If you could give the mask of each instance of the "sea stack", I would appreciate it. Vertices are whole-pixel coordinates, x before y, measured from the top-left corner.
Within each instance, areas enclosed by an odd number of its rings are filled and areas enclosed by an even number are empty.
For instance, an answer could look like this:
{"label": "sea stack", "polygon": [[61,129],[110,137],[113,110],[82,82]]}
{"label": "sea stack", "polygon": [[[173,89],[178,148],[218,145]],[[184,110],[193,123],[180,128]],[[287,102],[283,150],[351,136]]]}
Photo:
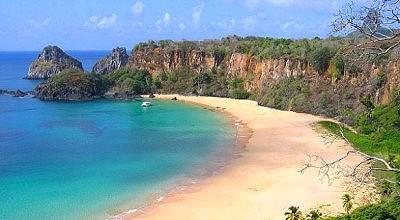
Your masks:
{"label": "sea stack", "polygon": [[129,57],[127,53],[125,48],[117,47],[112,50],[112,53],[100,60],[95,64],[92,70],[92,72],[99,74],[107,74],[111,73],[116,70],[120,69],[126,66],[128,62]]}
{"label": "sea stack", "polygon": [[83,72],[83,68],[81,62],[74,58],[66,54],[63,50],[56,46],[51,46],[51,45],[44,48],[42,52],[40,53],[35,61],[33,61],[29,68],[28,74],[26,78],[29,79],[46,79],[61,72],[62,71],[68,69],[75,69]]}

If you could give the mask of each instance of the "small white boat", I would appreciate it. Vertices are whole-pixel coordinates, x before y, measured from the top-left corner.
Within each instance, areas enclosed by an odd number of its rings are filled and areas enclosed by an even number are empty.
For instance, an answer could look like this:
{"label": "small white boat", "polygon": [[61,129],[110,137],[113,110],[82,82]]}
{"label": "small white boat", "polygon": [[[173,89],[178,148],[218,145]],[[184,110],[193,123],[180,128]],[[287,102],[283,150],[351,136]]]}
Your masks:
{"label": "small white boat", "polygon": [[150,102],[143,102],[141,106],[144,107],[149,107],[153,104]]}

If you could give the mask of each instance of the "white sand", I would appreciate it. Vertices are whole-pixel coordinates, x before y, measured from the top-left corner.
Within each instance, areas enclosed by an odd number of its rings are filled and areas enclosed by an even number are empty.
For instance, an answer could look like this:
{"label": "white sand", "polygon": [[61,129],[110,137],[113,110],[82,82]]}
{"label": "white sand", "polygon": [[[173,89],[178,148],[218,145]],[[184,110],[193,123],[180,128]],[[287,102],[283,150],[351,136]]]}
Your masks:
{"label": "white sand", "polygon": [[204,220],[209,219],[214,220],[251,220],[284,219],[284,213],[290,205],[300,206],[302,212],[323,205],[329,205],[322,210],[334,213],[342,212],[341,197],[347,190],[341,180],[335,182],[331,185],[321,182],[316,171],[310,171],[304,174],[298,172],[307,159],[307,154],[317,154],[329,159],[334,159],[342,156],[351,148],[347,146],[332,145],[328,147],[312,125],[323,118],[316,116],[275,110],[258,106],[255,101],[205,97],[186,97],[175,95],[157,95],[158,98],[165,98],[169,99],[176,96],[179,100],[202,104],[212,107],[220,107],[240,120],[252,129],[253,133],[241,157],[233,162],[222,174],[208,178],[205,183],[189,192],[175,194],[166,198],[160,203],[151,207],[144,214],[129,218],[133,219]]}

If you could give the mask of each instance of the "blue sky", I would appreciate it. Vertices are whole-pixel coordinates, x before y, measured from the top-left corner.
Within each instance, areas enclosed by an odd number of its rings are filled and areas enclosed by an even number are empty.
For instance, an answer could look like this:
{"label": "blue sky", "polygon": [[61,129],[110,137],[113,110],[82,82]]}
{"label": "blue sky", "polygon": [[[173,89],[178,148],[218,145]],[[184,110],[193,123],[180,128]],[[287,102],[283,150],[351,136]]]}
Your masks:
{"label": "blue sky", "polygon": [[200,0],[189,1],[185,0],[69,0],[14,0],[10,1],[0,0],[0,10],[2,17],[0,21],[0,50],[39,50],[49,44],[55,44],[67,50],[110,49],[117,46],[124,46],[130,49],[138,42],[150,39],[171,39],[175,40],[186,39],[192,40],[218,38],[231,34],[294,38],[312,37],[316,36],[325,37],[330,33],[329,25],[336,10],[343,4],[345,0]]}

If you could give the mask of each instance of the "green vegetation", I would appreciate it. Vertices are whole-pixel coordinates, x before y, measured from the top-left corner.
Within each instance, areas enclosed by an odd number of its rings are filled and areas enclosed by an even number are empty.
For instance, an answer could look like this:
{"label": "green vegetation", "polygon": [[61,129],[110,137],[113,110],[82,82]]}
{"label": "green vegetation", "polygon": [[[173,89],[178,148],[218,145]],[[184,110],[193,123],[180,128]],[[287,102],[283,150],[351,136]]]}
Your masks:
{"label": "green vegetation", "polygon": [[322,213],[318,210],[313,210],[309,212],[306,217],[307,217],[307,220],[318,220],[322,219]]}
{"label": "green vegetation", "polygon": [[222,60],[234,53],[240,53],[250,55],[260,59],[276,59],[287,58],[304,60],[313,65],[320,73],[324,73],[329,66],[331,59],[336,55],[338,50],[343,46],[344,42],[343,38],[333,37],[325,39],[316,38],[312,39],[303,39],[297,40],[281,38],[259,37],[248,37],[231,36],[218,40],[192,41],[180,41],[164,40],[156,42],[154,41],[150,41],[137,44],[134,48],[134,51],[145,49],[161,48],[167,51],[177,50],[186,51],[192,50],[199,51],[214,55],[218,60]]}
{"label": "green vegetation", "polygon": [[400,220],[400,197],[398,196],[389,199],[385,199],[378,203],[365,206],[355,209],[351,214],[343,215],[345,216],[327,218],[327,220],[390,220]]}
{"label": "green vegetation", "polygon": [[269,85],[264,85],[259,100],[259,104],[280,109],[288,110],[292,110],[298,112],[311,112],[312,104],[309,99],[310,93],[310,89],[309,84],[306,78],[291,77],[283,79],[277,83]]}
{"label": "green vegetation", "polygon": [[348,194],[344,194],[342,197],[342,201],[343,207],[345,210],[347,214],[349,214],[351,209],[353,208],[353,197]]}
{"label": "green vegetation", "polygon": [[108,87],[107,82],[103,80],[101,76],[94,74],[86,74],[78,70],[74,69],[68,69],[70,70],[65,70],[58,74],[52,77],[45,83],[40,85],[35,89],[35,93],[40,99],[45,100],[72,100],[91,99],[95,97],[100,96],[105,93]]}
{"label": "green vegetation", "polygon": [[299,207],[292,206],[288,208],[290,210],[284,214],[287,217],[284,219],[289,220],[304,220],[304,217],[302,213],[299,209]]}
{"label": "green vegetation", "polygon": [[149,72],[145,70],[138,70],[123,69],[115,71],[111,74],[105,76],[110,86],[112,91],[117,93],[137,95],[147,94],[151,93],[152,89],[153,81],[152,83],[152,78]]}
{"label": "green vegetation", "polygon": [[336,52],[331,48],[329,47],[323,47],[315,50],[311,53],[311,63],[319,73],[324,73],[328,68],[332,58],[334,57]]}
{"label": "green vegetation", "polygon": [[251,94],[245,90],[245,84],[244,79],[240,78],[235,78],[231,80],[229,84],[229,95],[231,98],[238,99],[245,99],[249,98]]}
{"label": "green vegetation", "polygon": [[[376,156],[385,159],[393,168],[400,168],[400,101],[399,93],[396,93],[391,103],[385,106],[376,107],[366,98],[363,102],[366,107],[367,111],[356,116],[355,132],[348,128],[332,122],[326,121],[319,122],[320,125],[336,135],[343,135],[358,150],[372,156]],[[330,218],[331,219],[350,220],[379,219],[400,219],[400,197],[398,194],[400,191],[400,173],[392,172],[376,171],[374,175],[377,181],[378,186],[383,198],[380,203],[369,205],[355,209],[352,213],[347,212],[352,208],[351,197],[348,195],[343,197],[343,206],[348,214],[340,217]],[[384,165],[377,162],[374,166],[381,167]]]}
{"label": "green vegetation", "polygon": [[246,80],[242,78],[228,78],[224,72],[215,70],[207,71],[203,71],[198,73],[185,69],[180,69],[174,71],[161,73],[155,77],[154,85],[157,92],[166,93],[172,93],[210,96],[223,97],[227,97],[239,99],[245,99],[249,98],[251,94],[245,90],[245,86]]}

